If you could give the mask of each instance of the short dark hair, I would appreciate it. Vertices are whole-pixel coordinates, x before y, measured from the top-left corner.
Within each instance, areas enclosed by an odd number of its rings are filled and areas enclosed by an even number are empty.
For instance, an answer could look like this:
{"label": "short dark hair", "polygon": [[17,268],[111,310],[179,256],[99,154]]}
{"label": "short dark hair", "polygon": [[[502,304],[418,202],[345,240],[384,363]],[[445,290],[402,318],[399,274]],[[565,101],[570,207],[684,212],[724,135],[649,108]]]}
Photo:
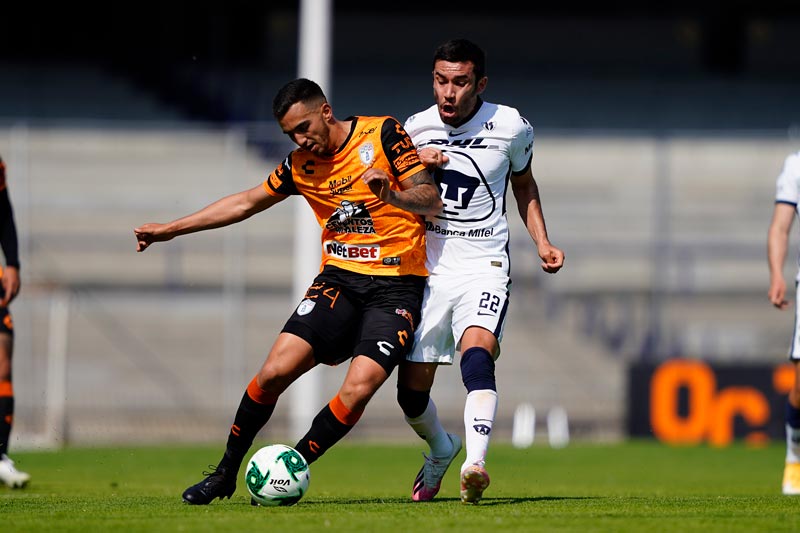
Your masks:
{"label": "short dark hair", "polygon": [[441,60],[451,62],[472,62],[474,66],[474,71],[476,75],[476,80],[479,80],[485,76],[486,66],[486,59],[484,51],[477,44],[465,39],[454,39],[446,42],[439,46],[434,53],[433,66],[435,69],[435,63]]}
{"label": "short dark hair", "polygon": [[291,106],[298,102],[306,102],[314,100],[327,101],[324,93],[318,84],[310,80],[303,78],[299,78],[285,84],[277,93],[273,101],[273,114],[276,119],[280,120],[288,111]]}

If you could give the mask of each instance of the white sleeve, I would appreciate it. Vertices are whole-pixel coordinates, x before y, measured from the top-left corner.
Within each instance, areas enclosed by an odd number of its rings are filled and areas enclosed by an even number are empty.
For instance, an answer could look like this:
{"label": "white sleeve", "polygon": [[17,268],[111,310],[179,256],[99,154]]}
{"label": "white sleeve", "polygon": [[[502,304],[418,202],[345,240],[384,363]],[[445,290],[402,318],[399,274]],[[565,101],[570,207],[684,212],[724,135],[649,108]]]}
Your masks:
{"label": "white sleeve", "polygon": [[794,205],[800,204],[800,152],[789,155],[786,159],[783,168],[777,179],[776,188],[776,202],[788,203]]}
{"label": "white sleeve", "polygon": [[511,168],[513,172],[518,173],[525,170],[532,156],[534,135],[532,126],[524,117],[519,116],[513,130],[510,148],[510,154]]}
{"label": "white sleeve", "polygon": [[417,132],[418,128],[419,116],[419,112],[408,117],[403,124],[403,128],[416,144],[414,137]]}

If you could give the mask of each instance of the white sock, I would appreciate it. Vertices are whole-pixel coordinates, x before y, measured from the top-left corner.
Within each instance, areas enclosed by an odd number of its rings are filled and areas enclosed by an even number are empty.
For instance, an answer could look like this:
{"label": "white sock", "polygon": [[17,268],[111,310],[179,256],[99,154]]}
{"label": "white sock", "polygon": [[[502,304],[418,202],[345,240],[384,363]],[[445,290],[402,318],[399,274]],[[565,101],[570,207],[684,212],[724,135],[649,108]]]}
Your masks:
{"label": "white sock", "polygon": [[800,428],[793,428],[788,424],[786,424],[786,436],[787,444],[786,463],[800,463]]}
{"label": "white sock", "polygon": [[462,466],[462,471],[468,466],[475,463],[484,464],[488,448],[497,407],[497,392],[487,389],[485,390],[474,390],[467,395],[464,412],[464,420],[466,436],[466,459]]}
{"label": "white sock", "polygon": [[451,441],[439,420],[435,403],[429,398],[428,404],[425,410],[419,417],[413,418],[405,417],[406,421],[418,435],[426,441],[430,447],[432,457],[443,458],[449,457],[452,452],[453,446]]}

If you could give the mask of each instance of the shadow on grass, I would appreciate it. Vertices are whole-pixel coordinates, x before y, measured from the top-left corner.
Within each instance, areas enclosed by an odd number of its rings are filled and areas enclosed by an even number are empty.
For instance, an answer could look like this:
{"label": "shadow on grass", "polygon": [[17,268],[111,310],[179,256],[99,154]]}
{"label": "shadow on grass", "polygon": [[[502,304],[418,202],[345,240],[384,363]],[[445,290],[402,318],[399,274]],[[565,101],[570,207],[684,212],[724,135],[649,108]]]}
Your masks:
{"label": "shadow on grass", "polygon": [[[300,505],[304,506],[325,505],[356,505],[379,504],[406,504],[416,506],[442,505],[456,503],[461,503],[460,498],[440,498],[427,502],[414,502],[405,496],[400,498],[381,498],[367,499],[335,498],[320,500],[311,500],[303,501]],[[564,501],[587,500],[598,499],[598,497],[576,496],[565,496],[561,497],[551,496],[539,496],[535,497],[529,497],[485,498],[473,506],[477,507],[484,506],[511,505],[550,501]],[[474,505],[465,504],[464,507],[471,507]]]}

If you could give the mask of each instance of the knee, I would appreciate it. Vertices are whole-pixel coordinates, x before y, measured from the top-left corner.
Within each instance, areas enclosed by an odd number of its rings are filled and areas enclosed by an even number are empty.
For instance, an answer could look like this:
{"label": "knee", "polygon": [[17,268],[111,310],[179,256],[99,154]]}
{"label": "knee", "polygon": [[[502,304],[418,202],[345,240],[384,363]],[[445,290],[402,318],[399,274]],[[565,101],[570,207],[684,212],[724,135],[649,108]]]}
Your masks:
{"label": "knee", "polygon": [[474,347],[465,351],[462,355],[460,365],[462,376],[462,380],[468,392],[476,390],[491,390],[496,391],[495,370],[495,363],[490,353],[485,349],[481,347]]}
{"label": "knee", "polygon": [[289,377],[281,373],[273,366],[265,364],[259,371],[255,378],[257,386],[262,390],[267,393],[278,395],[282,394],[288,387],[292,381]]}
{"label": "knee", "polygon": [[398,384],[397,389],[397,401],[406,417],[411,419],[416,418],[422,415],[427,407],[430,397],[430,391],[419,391],[413,390],[403,385]]}
{"label": "knee", "polygon": [[381,384],[376,384],[370,381],[361,381],[355,382],[351,381],[343,384],[339,392],[340,397],[350,410],[359,412],[364,410],[368,403]]}

